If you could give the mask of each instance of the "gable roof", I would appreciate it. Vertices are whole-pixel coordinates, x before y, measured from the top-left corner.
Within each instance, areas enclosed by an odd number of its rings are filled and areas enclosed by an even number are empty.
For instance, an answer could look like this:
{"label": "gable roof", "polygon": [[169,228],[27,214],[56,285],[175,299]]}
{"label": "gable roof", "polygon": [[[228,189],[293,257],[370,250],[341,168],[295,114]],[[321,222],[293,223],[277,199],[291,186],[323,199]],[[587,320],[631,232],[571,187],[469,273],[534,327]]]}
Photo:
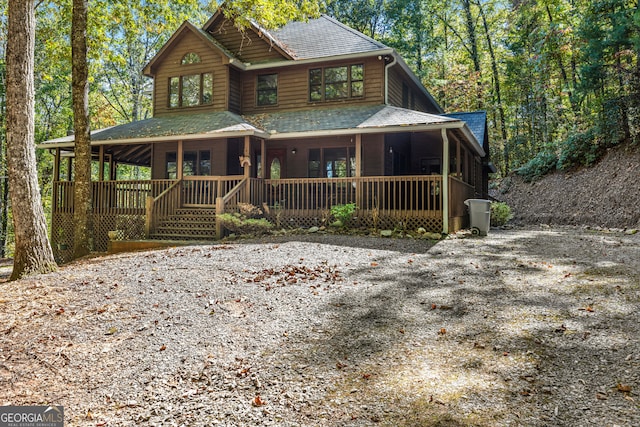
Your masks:
{"label": "gable roof", "polygon": [[306,22],[296,21],[291,22],[279,29],[271,31],[273,37],[299,60],[332,56],[375,52],[389,47],[353,29],[326,15],[321,15],[320,17]]}
{"label": "gable roof", "polygon": [[184,21],[181,25],[161,48],[155,56],[147,63],[143,69],[143,74],[152,78],[154,72],[153,67],[164,57],[167,52],[169,52],[173,45],[179,41],[181,37],[186,31],[190,31],[200,38],[206,45],[223,55],[229,61],[233,60],[234,56],[223,46],[214,39],[211,35],[195,26],[188,21]]}

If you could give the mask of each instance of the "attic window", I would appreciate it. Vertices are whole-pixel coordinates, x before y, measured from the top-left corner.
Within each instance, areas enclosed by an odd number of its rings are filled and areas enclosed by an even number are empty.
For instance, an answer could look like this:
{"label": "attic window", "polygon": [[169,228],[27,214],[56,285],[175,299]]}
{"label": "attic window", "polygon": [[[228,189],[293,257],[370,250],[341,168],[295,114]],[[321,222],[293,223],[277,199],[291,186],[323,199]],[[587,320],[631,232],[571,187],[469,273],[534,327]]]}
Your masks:
{"label": "attic window", "polygon": [[191,52],[184,55],[181,62],[182,65],[193,64],[200,63],[201,61],[200,56],[193,52]]}

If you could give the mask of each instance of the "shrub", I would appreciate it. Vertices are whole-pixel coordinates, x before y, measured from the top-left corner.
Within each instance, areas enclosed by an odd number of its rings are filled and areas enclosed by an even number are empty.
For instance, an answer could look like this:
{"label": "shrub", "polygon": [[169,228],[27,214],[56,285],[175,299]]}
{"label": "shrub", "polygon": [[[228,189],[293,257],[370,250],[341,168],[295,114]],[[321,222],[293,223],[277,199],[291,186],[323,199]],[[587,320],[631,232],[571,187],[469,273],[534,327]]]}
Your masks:
{"label": "shrub", "polygon": [[540,151],[534,158],[530,160],[516,171],[518,175],[522,176],[526,182],[530,182],[545,175],[546,174],[555,169],[558,163],[558,158],[552,151]]}
{"label": "shrub", "polygon": [[502,202],[491,202],[491,216],[490,218],[491,226],[497,227],[505,225],[513,216],[510,207],[506,203]]}
{"label": "shrub", "polygon": [[558,168],[563,170],[582,165],[587,166],[592,164],[599,158],[602,153],[603,149],[598,142],[598,132],[594,127],[584,132],[576,133],[568,137],[561,145],[561,152],[558,161]]}
{"label": "shrub", "polygon": [[216,215],[216,220],[220,222],[225,229],[238,234],[252,234],[259,235],[268,233],[274,226],[266,218],[248,218],[238,213],[225,213]]}
{"label": "shrub", "polygon": [[351,204],[337,205],[332,206],[330,211],[332,216],[338,221],[341,226],[348,226],[355,213],[356,209],[356,205],[353,203],[349,203]]}

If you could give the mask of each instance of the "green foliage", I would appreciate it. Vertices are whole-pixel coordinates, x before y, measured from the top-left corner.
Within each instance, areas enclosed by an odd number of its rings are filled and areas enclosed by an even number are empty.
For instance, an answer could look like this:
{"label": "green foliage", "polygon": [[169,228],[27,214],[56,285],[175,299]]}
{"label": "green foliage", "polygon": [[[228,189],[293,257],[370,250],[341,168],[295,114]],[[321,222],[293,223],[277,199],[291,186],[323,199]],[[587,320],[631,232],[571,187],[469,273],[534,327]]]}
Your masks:
{"label": "green foliage", "polygon": [[353,202],[349,204],[339,205],[335,205],[331,207],[330,212],[333,217],[344,227],[348,226],[354,215],[356,210],[356,206]]}
{"label": "green foliage", "polygon": [[302,20],[318,16],[320,12],[320,6],[321,2],[316,0],[234,0],[224,2],[223,14],[228,18],[233,19],[237,27],[242,28],[248,28],[252,21],[257,23],[265,28],[275,28],[280,27],[292,20]]}
{"label": "green foliage", "polygon": [[491,202],[491,211],[490,220],[491,226],[498,227],[505,225],[513,216],[510,207],[506,203],[502,202]]}
{"label": "green foliage", "polygon": [[558,160],[558,169],[565,170],[576,166],[589,165],[595,162],[599,157],[603,148],[599,145],[597,132],[595,128],[592,128],[587,131],[573,134],[562,143],[561,149],[561,153]]}
{"label": "green foliage", "polygon": [[229,231],[242,235],[260,235],[269,233],[273,229],[273,225],[266,218],[247,218],[238,213],[225,213],[216,215],[216,220],[221,222],[222,225]]}
{"label": "green foliage", "polygon": [[555,170],[558,162],[557,156],[553,153],[549,151],[541,151],[532,159],[518,169],[517,170],[518,175],[522,176],[527,183],[541,177],[553,170]]}

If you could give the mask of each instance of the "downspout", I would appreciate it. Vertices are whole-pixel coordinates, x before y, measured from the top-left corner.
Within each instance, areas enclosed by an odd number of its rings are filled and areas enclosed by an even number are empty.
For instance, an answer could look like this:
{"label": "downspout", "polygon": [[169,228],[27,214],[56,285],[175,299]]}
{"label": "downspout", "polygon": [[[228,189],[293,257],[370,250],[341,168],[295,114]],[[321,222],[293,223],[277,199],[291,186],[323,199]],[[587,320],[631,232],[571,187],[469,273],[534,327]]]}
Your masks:
{"label": "downspout", "polygon": [[389,105],[389,71],[390,67],[396,64],[397,62],[396,56],[392,54],[393,61],[392,61],[386,65],[385,66],[385,75],[384,92],[385,90],[384,97],[384,101],[385,105]]}

